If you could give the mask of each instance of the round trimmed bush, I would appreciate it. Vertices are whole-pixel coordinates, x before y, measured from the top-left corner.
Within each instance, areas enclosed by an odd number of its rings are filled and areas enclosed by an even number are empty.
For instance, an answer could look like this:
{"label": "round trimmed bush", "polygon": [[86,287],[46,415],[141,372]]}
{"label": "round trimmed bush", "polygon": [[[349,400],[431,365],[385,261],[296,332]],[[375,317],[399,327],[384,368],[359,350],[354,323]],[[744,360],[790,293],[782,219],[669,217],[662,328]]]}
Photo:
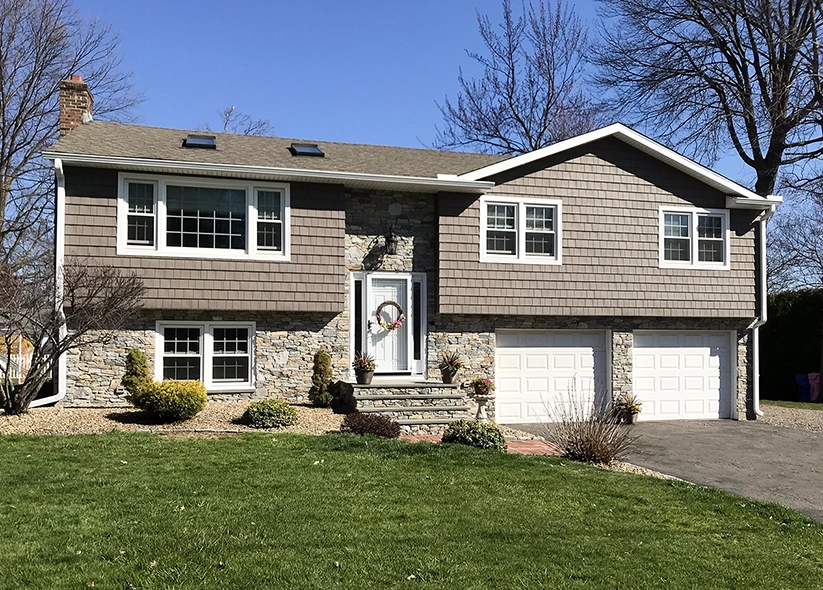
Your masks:
{"label": "round trimmed bush", "polygon": [[201,381],[184,381],[166,380],[161,382],[146,383],[130,396],[131,403],[143,410],[159,421],[165,423],[184,421],[193,417],[203,410],[207,402],[207,390]]}
{"label": "round trimmed bush", "polygon": [[297,420],[297,414],[294,408],[283,400],[277,399],[266,399],[264,400],[252,402],[245,411],[241,419],[242,422],[253,428],[278,428],[294,424]]}
{"label": "round trimmed bush", "polygon": [[507,444],[499,427],[492,423],[485,423],[474,420],[458,420],[450,422],[442,437],[441,442],[448,443],[461,444],[483,449],[491,449],[506,452]]}

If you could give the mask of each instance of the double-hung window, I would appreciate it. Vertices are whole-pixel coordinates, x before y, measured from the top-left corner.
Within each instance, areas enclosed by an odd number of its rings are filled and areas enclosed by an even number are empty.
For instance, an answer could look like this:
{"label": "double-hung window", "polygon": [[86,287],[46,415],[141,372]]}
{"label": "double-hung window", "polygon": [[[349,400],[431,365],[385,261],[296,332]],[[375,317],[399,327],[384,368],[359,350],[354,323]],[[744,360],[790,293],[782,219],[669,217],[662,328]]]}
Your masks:
{"label": "double-hung window", "polygon": [[154,177],[140,174],[121,174],[118,214],[117,254],[130,255],[244,259],[287,260],[289,255],[289,225],[290,211],[289,186],[281,184],[165,176]]}
{"label": "double-hung window", "polygon": [[193,380],[202,381],[210,391],[229,391],[239,389],[248,389],[253,386],[253,340],[255,332],[254,324],[223,323],[219,322],[200,323],[180,322],[159,322],[157,328],[158,340],[156,366],[156,379]]}
{"label": "double-hung window", "polygon": [[729,212],[725,210],[715,210],[676,208],[660,208],[660,266],[664,268],[688,267],[728,269],[729,264]]}
{"label": "double-hung window", "polygon": [[557,201],[525,201],[503,197],[489,197],[481,198],[481,261],[542,263],[555,264],[560,262],[561,236],[560,227],[561,204]]}

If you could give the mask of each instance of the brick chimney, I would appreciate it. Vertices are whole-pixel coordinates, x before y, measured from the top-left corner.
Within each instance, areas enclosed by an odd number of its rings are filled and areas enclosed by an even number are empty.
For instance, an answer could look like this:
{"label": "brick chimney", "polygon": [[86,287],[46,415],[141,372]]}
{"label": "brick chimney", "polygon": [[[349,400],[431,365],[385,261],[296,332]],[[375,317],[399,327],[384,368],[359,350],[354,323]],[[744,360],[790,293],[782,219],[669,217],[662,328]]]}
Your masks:
{"label": "brick chimney", "polygon": [[83,80],[81,76],[73,75],[69,79],[61,80],[59,85],[60,111],[59,119],[60,137],[64,136],[79,125],[91,121],[94,99],[88,86]]}

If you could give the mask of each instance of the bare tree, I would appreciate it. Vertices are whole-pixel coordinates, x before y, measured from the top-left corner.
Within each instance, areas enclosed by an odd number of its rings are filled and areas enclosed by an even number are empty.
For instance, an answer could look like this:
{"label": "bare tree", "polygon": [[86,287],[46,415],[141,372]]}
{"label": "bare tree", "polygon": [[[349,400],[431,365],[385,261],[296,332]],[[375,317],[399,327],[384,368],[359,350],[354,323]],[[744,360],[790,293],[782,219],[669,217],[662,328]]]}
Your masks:
{"label": "bare tree", "polygon": [[59,82],[74,73],[85,75],[95,96],[95,118],[126,119],[141,99],[131,93],[130,74],[119,72],[120,60],[117,53],[118,39],[109,28],[95,21],[85,21],[78,16],[68,0],[0,0],[0,142],[0,263],[23,269],[34,259],[49,254],[43,245],[51,243],[54,174],[48,162],[40,158],[40,153],[58,137],[59,101]]}
{"label": "bare tree", "polygon": [[601,44],[596,48],[594,61],[600,66],[596,82],[615,93],[618,107],[637,124],[649,124],[664,141],[680,145],[700,157],[712,158],[729,145],[756,174],[755,192],[762,195],[773,193],[781,167],[823,155],[823,80],[821,76],[821,40],[818,36],[823,28],[823,0],[599,0],[604,6]]}
{"label": "bare tree", "polygon": [[[0,324],[2,331],[0,338],[0,353],[5,355],[5,366],[0,366],[0,403],[7,414],[18,414],[26,411],[54,370],[61,355],[81,345],[108,342],[123,324],[138,312],[144,288],[142,281],[135,274],[125,274],[114,268],[79,260],[71,261],[56,275],[51,264],[39,260],[23,273],[15,271],[7,265],[0,269]],[[24,382],[18,383],[11,371],[11,344],[20,337],[30,341],[32,348],[30,368]]]}
{"label": "bare tree", "polygon": [[591,130],[604,123],[604,107],[592,99],[583,86],[583,81],[587,36],[576,13],[559,0],[552,6],[542,0],[522,6],[522,15],[514,16],[510,0],[503,0],[503,20],[499,27],[494,26],[487,16],[477,14],[479,29],[485,47],[485,53],[467,52],[469,56],[484,68],[480,79],[467,79],[461,71],[459,79],[460,90],[454,103],[447,97],[439,107],[444,119],[444,127],[438,130],[434,143],[439,149],[470,148],[489,153],[514,154],[525,153]]}
{"label": "bare tree", "polygon": [[[273,129],[269,120],[263,119],[255,119],[249,115],[236,110],[234,105],[218,111],[223,133],[228,133],[255,136],[264,136],[273,135]],[[207,122],[202,126],[204,130],[212,132],[213,130]]]}

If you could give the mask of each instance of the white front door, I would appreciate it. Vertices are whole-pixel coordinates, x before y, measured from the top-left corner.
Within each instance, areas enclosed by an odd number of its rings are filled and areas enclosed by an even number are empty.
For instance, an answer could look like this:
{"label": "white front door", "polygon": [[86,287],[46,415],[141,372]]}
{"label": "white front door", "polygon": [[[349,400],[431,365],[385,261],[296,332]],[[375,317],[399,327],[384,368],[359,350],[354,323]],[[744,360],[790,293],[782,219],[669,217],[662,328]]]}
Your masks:
{"label": "white front door", "polygon": [[[367,352],[375,357],[376,373],[410,373],[410,339],[409,320],[411,316],[409,308],[411,285],[411,277],[387,278],[370,276],[368,278],[366,301],[366,336]],[[397,328],[392,324],[397,321],[402,312],[406,319]]]}

